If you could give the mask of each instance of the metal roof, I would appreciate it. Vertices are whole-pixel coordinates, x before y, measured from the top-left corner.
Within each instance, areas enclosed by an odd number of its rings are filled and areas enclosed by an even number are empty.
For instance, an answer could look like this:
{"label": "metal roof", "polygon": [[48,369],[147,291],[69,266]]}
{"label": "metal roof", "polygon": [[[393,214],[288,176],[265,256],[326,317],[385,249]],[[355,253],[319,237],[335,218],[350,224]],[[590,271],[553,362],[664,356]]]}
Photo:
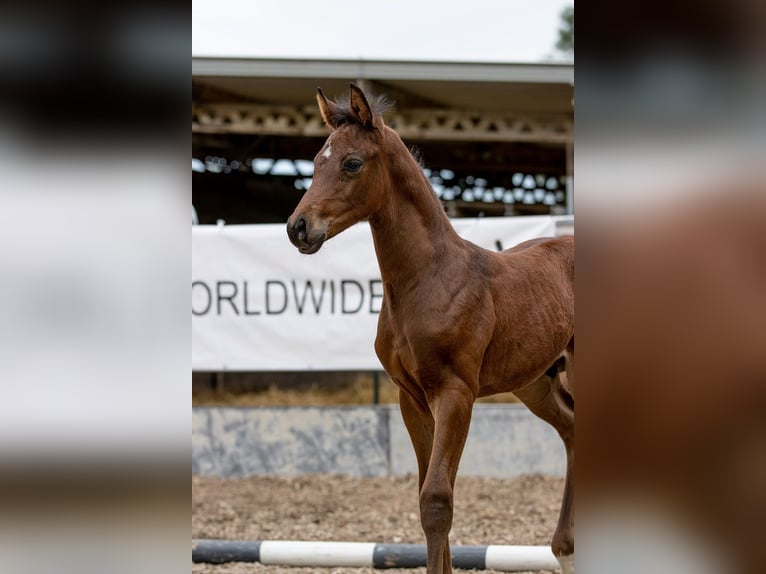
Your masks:
{"label": "metal roof", "polygon": [[573,114],[574,68],[572,64],[549,63],[541,64],[464,62],[277,59],[192,57],[193,82],[199,93],[215,94],[219,99],[244,100],[260,103],[292,105],[313,105],[316,88],[319,84],[328,95],[346,93],[349,81],[366,83],[374,92],[392,95],[402,107],[412,105],[479,111],[511,111],[520,113],[568,115]]}

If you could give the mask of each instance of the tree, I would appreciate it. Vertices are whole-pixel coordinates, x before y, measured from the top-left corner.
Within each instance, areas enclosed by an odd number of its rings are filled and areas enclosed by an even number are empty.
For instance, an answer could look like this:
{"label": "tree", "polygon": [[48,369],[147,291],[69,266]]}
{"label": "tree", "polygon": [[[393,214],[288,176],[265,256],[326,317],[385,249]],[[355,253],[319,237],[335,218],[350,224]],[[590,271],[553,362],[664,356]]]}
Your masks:
{"label": "tree", "polygon": [[561,21],[559,31],[559,38],[556,44],[556,48],[562,52],[573,53],[574,49],[574,6],[567,6],[562,11],[560,15]]}

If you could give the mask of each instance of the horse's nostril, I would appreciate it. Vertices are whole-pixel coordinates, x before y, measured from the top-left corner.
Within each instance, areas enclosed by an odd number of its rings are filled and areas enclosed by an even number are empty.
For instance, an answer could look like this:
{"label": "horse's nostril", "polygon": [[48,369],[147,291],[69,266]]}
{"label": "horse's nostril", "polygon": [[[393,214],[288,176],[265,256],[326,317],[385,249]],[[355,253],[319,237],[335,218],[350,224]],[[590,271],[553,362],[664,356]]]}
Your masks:
{"label": "horse's nostril", "polygon": [[306,221],[304,216],[300,216],[297,220],[295,224],[295,230],[300,241],[305,241],[307,234],[306,227],[307,229]]}

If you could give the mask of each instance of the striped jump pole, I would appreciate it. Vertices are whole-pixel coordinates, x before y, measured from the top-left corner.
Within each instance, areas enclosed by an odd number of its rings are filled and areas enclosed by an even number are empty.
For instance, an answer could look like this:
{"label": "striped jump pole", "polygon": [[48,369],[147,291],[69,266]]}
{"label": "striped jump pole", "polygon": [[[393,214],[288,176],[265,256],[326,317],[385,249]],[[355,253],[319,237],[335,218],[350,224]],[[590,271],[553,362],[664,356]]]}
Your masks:
{"label": "striped jump pole", "polygon": [[[329,567],[372,567],[377,569],[419,567],[426,565],[426,546],[419,544],[392,544],[353,542],[273,541],[249,541],[198,539],[192,541],[192,561],[205,563],[256,562],[267,565]],[[548,546],[525,546],[488,545],[484,546],[451,546],[453,567],[467,569],[492,569],[504,571],[558,571],[559,564]]]}

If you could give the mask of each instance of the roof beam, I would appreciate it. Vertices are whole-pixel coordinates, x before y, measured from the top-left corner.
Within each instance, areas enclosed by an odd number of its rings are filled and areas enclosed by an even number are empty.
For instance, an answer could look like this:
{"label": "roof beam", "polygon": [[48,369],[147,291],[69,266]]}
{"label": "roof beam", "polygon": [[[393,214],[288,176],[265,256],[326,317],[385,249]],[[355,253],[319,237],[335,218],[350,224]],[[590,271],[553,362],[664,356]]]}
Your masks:
{"label": "roof beam", "polygon": [[572,64],[526,64],[459,62],[423,62],[347,60],[263,59],[192,57],[192,76],[266,78],[325,78],[355,80],[364,79],[385,81],[390,80],[461,81],[476,82],[554,83],[574,85],[574,68]]}
{"label": "roof beam", "polygon": [[[564,144],[573,140],[573,123],[571,117],[557,116],[534,117],[503,113],[475,112],[456,110],[417,109],[390,113],[387,118],[403,138],[426,140],[531,142]],[[327,131],[316,107],[267,106],[231,103],[218,104],[194,104],[192,111],[192,133],[229,133],[294,136],[325,136]]]}

